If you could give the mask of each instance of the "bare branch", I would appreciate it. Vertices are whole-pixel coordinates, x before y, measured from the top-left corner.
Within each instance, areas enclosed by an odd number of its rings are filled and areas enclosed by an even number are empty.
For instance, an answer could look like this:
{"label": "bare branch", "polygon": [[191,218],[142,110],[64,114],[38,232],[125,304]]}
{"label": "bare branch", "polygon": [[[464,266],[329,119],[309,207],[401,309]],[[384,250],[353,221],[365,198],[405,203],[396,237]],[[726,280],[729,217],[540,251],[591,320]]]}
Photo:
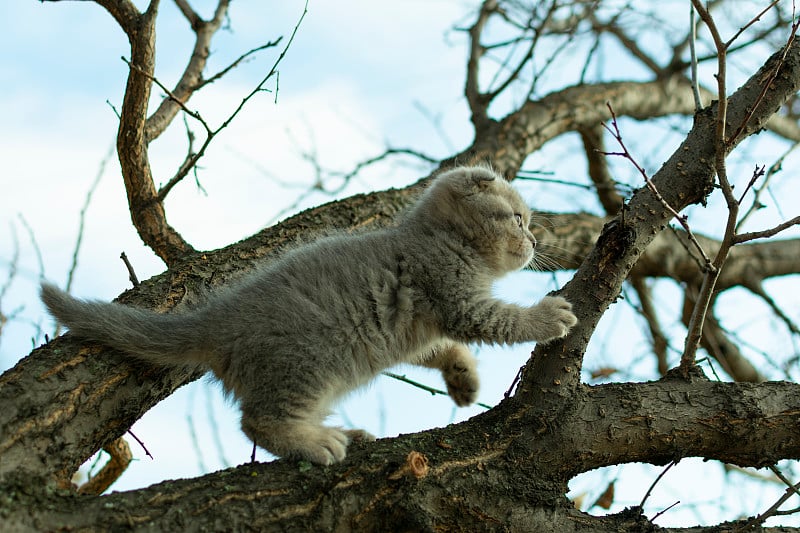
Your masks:
{"label": "bare branch", "polygon": [[734,34],[724,45],[724,49],[728,51],[733,43],[733,42],[737,40],[739,36],[751,26],[756,23],[760,21],[762,16],[770,10],[777,5],[780,0],[773,0],[769,5],[764,8],[761,12],[751,19]]}
{"label": "bare branch", "polygon": [[[316,192],[320,192],[329,196],[333,196],[342,192],[361,171],[374,164],[385,160],[393,156],[404,155],[411,156],[430,164],[437,164],[438,160],[419,151],[407,148],[389,148],[380,154],[359,162],[351,171],[345,173],[329,171],[325,172],[316,157],[315,153],[302,153],[302,158],[313,166],[316,176],[314,182],[289,205],[284,208],[268,221],[269,225],[298,208],[303,201]],[[325,185],[328,177],[340,180],[338,186],[330,188]],[[322,174],[327,174],[326,178]]]}
{"label": "bare branch", "polygon": [[164,99],[154,113],[147,119],[145,132],[146,142],[150,142],[159,136],[170,124],[181,108],[178,104],[187,102],[193,93],[202,86],[202,73],[207,63],[211,47],[211,40],[220,27],[227,13],[229,0],[219,0],[214,16],[209,21],[204,21],[188,4],[185,0],[176,0],[177,5],[189,22],[196,36],[194,48],[189,61],[174,89],[170,93],[170,98]]}
{"label": "bare branch", "polygon": [[[764,205],[761,201],[761,195],[769,186],[773,177],[782,169],[783,162],[787,156],[797,148],[800,144],[795,142],[773,163],[767,171],[763,182],[760,187],[754,187],[755,192],[751,206],[743,216],[737,221],[736,230],[738,232],[754,212],[764,207]],[[740,204],[744,197],[744,194],[740,199]]]}
{"label": "bare branch", "polygon": [[698,62],[696,52],[696,32],[697,28],[696,19],[696,12],[693,6],[690,6],[690,28],[689,39],[691,63],[691,82],[695,104],[695,112],[698,112],[703,106],[699,88],[698,71]]}
{"label": "bare branch", "polygon": [[[781,514],[779,511],[780,506],[793,496],[800,495],[800,483],[792,484],[773,465],[769,467],[788,487],[780,498],[769,508],[765,511],[734,530],[735,533],[751,530],[752,527],[762,524],[769,517]],[[799,512],[796,508],[792,513]]]}
{"label": "bare branch", "polygon": [[471,120],[476,129],[483,129],[485,124],[488,120],[488,99],[480,92],[479,75],[480,58],[485,54],[485,49],[481,43],[481,36],[487,21],[491,14],[497,10],[497,0],[484,0],[481,6],[477,20],[468,31],[470,40],[470,49],[465,86],[465,95],[472,114]]}
{"label": "bare branch", "polygon": [[123,251],[120,256],[120,260],[121,259],[125,265],[129,275],[129,279],[134,287],[136,287],[139,285],[139,281],[134,269],[127,256],[125,252]]}
{"label": "bare branch", "polygon": [[170,264],[179,257],[194,250],[167,222],[163,205],[156,200],[156,192],[147,151],[146,116],[151,89],[151,80],[155,66],[155,26],[157,2],[153,1],[145,13],[140,16],[133,28],[125,28],[131,45],[130,69],[121,111],[117,142],[117,151],[125,184],[132,221],[142,239],[165,263]]}
{"label": "bare branch", "polygon": [[[518,78],[525,67],[532,58],[543,29],[547,26],[548,22],[554,14],[559,5],[559,1],[554,1],[549,4],[546,13],[538,28],[533,28],[533,35],[530,39],[527,51],[519,61],[515,68],[509,73],[505,80],[498,85],[495,89],[487,92],[486,97],[490,101],[494,99],[508,88]],[[535,12],[531,12],[527,27],[531,26]],[[528,98],[533,92],[535,83],[532,83],[528,93]],[[498,70],[496,79],[502,70],[502,67]],[[509,52],[508,59],[513,55],[513,51]]]}
{"label": "bare branch", "polygon": [[667,352],[668,345],[666,336],[661,327],[656,308],[653,304],[652,293],[646,281],[641,276],[632,276],[631,283],[638,296],[641,307],[640,311],[647,323],[649,328],[654,355],[656,356],[657,366],[658,371],[661,376],[665,375],[669,369],[668,363]]}
{"label": "bare branch", "polygon": [[18,273],[20,252],[19,241],[14,225],[11,223],[9,227],[11,234],[13,254],[7,265],[8,270],[6,278],[0,286],[0,337],[2,336],[3,328],[8,321],[13,318],[15,312],[4,313],[2,309],[3,300],[5,299]]}
{"label": "bare branch", "polygon": [[760,297],[772,310],[777,317],[782,320],[789,330],[796,335],[800,335],[800,327],[789,317],[772,297],[768,294],[764,288],[760,278],[753,273],[745,285],[749,290]]}
{"label": "bare branch", "polygon": [[193,29],[203,23],[202,18],[194,10],[188,3],[186,0],[174,0],[176,5],[187,20],[190,24]]}
{"label": "bare branch", "polygon": [[662,76],[666,70],[661,66],[648,54],[644,52],[636,41],[629,37],[616,22],[620,11],[612,21],[605,23],[601,21],[592,13],[590,15],[590,20],[594,28],[598,33],[603,32],[609,33],[615,37],[623,47],[657,76]]}
{"label": "bare branch", "polygon": [[[411,379],[403,375],[402,375],[386,371],[381,374],[390,378],[403,382],[430,393],[433,395],[441,395],[448,396],[448,392],[428,386]],[[487,409],[491,409],[492,406],[479,402],[474,404]]]}
{"label": "bare branch", "polygon": [[736,244],[753,240],[771,237],[789,228],[800,224],[800,215],[793,218],[769,229],[760,231],[738,234],[733,237],[733,243]]}
{"label": "bare branch", "polygon": [[20,213],[18,217],[25,230],[28,235],[30,242],[35,253],[39,270],[39,279],[45,279],[45,268],[42,253],[32,227],[30,225],[25,217]]}
{"label": "bare branch", "polygon": [[[195,153],[189,152],[173,177],[163,186],[159,190],[156,197],[158,204],[162,203],[173,187],[186,177],[204,155],[212,140],[217,135],[230,124],[253,96],[262,91],[265,84],[278,73],[277,69],[287,52],[307,12],[307,2],[304,10],[295,26],[291,35],[286,45],[268,73],[250,93],[246,95],[235,109],[216,129],[212,129],[209,125],[197,111],[190,110],[178,96],[174,94],[150,72],[146,72],[131,63],[131,68],[138,70],[167,94],[169,99],[187,114],[200,123],[206,131],[206,137],[199,150]],[[279,39],[263,46],[268,47],[275,46],[282,39]]]}
{"label": "bare branch", "polygon": [[224,76],[250,57],[258,52],[277,46],[283,38],[279,37],[260,46],[254,48],[242,54],[227,66],[215,74],[206,79],[202,80],[198,86],[194,89],[199,89],[209,84],[213,83]]}
{"label": "bare branch", "polygon": [[[693,5],[711,32],[718,54],[718,104],[715,141],[715,168],[720,186],[727,205],[728,211],[724,235],[721,245],[713,262],[713,268],[707,269],[700,289],[695,308],[689,321],[684,353],[681,359],[681,368],[685,373],[694,362],[696,351],[701,339],[703,326],[720,271],[728,256],[730,249],[737,243],[736,230],[736,222],[738,217],[739,205],[727,176],[725,158],[731,147],[737,140],[762,102],[784,64],[790,49],[793,45],[799,22],[793,25],[788,39],[772,70],[768,70],[764,79],[760,80],[761,89],[753,105],[749,106],[735,133],[728,138],[726,131],[727,120],[726,65],[726,47],[721,38],[712,17],[699,0],[692,0]],[[773,228],[776,233],[786,227]]]}
{"label": "bare branch", "polygon": [[728,212],[725,235],[713,263],[707,261],[703,281],[690,319],[687,326],[688,332],[680,365],[685,375],[694,364],[696,351],[700,344],[707,312],[712,300],[714,288],[722,266],[732,245],[730,237],[735,231],[735,223],[738,212],[738,204],[734,198],[732,188],[728,180],[725,161],[727,153],[726,126],[727,122],[726,51],[714,21],[709,13],[699,0],[692,0],[693,5],[711,33],[717,50],[718,67],[717,78],[718,98],[714,147],[714,165],[719,183],[728,206]]}
{"label": "bare branch", "polygon": [[75,244],[64,290],[70,293],[78,263],[78,258],[84,233],[86,213],[91,202],[94,193],[105,171],[106,166],[113,156],[115,147],[113,143],[104,158],[101,161],[97,173],[93,182],[87,192],[79,214],[79,226]]}

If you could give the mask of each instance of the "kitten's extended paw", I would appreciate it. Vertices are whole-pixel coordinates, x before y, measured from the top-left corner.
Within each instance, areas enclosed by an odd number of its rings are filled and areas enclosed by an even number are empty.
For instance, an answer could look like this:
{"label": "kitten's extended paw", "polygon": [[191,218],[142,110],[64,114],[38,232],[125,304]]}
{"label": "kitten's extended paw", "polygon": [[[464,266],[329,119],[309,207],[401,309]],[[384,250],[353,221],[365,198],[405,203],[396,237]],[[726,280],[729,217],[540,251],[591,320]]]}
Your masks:
{"label": "kitten's extended paw", "polygon": [[577,322],[577,319],[571,310],[573,306],[565,299],[559,296],[554,297],[549,296],[542,299],[540,303],[533,308],[535,311],[535,318],[538,322],[539,336],[536,340],[543,343],[558,338],[564,337]]}
{"label": "kitten's extended paw", "polygon": [[476,401],[480,384],[475,361],[471,354],[454,359],[450,365],[442,370],[442,373],[447,386],[448,394],[458,406],[468,406]]}

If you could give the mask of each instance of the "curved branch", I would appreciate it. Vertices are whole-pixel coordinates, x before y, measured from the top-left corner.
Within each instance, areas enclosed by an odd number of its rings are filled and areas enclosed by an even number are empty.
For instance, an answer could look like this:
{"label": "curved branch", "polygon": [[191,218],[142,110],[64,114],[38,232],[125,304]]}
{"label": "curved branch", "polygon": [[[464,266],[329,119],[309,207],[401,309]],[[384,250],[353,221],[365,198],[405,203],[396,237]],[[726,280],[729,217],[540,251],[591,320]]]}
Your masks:
{"label": "curved branch", "polygon": [[[97,4],[106,9],[120,26],[123,30],[129,36],[135,32],[138,21],[141,14],[134,4],[131,0],[95,0]],[[154,1],[158,5],[158,0]]]}
{"label": "curved branch", "polygon": [[182,256],[194,250],[167,221],[163,205],[156,201],[157,195],[147,152],[146,117],[152,84],[151,80],[155,66],[155,24],[158,1],[153,1],[147,11],[141,15],[132,29],[126,30],[131,46],[131,56],[129,73],[120,115],[120,122],[117,139],[117,151],[126,188],[132,221],[143,241],[169,266]]}

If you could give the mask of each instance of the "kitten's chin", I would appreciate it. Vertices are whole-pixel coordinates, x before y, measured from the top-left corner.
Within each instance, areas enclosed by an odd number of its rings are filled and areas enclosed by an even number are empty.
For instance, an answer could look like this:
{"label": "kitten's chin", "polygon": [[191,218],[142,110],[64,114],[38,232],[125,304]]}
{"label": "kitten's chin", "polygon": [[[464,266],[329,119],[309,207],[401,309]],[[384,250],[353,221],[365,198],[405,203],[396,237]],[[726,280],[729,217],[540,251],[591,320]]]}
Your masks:
{"label": "kitten's chin", "polygon": [[523,254],[516,252],[509,252],[503,270],[507,273],[514,272],[522,269],[529,265],[533,261],[534,255],[532,250],[529,254]]}

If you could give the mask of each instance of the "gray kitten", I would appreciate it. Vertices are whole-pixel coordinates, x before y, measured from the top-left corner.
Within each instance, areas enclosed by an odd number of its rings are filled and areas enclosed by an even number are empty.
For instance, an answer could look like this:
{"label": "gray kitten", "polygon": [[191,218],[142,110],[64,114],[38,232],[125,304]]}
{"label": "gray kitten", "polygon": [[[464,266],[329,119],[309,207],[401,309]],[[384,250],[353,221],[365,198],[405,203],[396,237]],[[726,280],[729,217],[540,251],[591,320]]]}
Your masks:
{"label": "gray kitten", "polygon": [[97,341],[141,359],[163,365],[204,364],[240,402],[242,431],[257,444],[275,455],[296,457],[327,465],[343,460],[351,439],[375,439],[365,431],[323,426],[333,404],[347,393],[369,382],[380,372],[399,363],[410,363],[441,370],[453,401],[461,407],[475,401],[479,384],[475,360],[464,342],[498,343],[541,342],[564,336],[577,321],[568,302],[560,297],[545,297],[537,306],[525,307],[501,302],[491,295],[493,281],[525,266],[533,259],[535,240],[528,228],[530,212],[517,192],[503,179],[485,167],[459,167],[439,175],[397,226],[356,235],[333,235],[299,247],[270,262],[229,289],[212,294],[202,307],[182,313],[159,314],[114,303],[78,301],[49,283],[42,285],[41,298],[53,315],[79,337]]}

